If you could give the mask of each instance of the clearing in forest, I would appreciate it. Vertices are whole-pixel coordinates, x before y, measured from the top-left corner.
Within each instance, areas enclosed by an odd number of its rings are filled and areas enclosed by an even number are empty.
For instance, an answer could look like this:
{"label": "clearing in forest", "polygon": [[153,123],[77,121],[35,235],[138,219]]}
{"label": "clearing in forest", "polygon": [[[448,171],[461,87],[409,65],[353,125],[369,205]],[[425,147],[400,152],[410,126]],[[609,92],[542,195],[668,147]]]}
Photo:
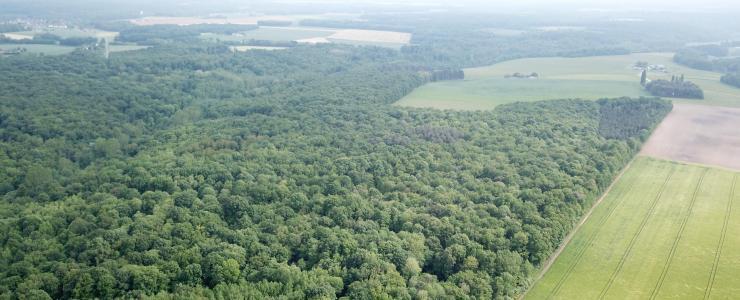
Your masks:
{"label": "clearing in forest", "polygon": [[658,127],[643,148],[642,154],[648,156],[686,162],[717,166],[740,171],[740,135],[737,131],[740,127],[740,108],[732,108],[683,104],[675,104],[673,110]]}
{"label": "clearing in forest", "polygon": [[576,234],[544,276],[533,287],[525,297],[530,299],[728,299],[740,294],[736,279],[740,268],[740,173],[692,165],[687,165],[639,156]]}
{"label": "clearing in forest", "polygon": [[[720,83],[721,73],[695,70],[672,63],[672,53],[640,53],[642,54],[572,58],[538,58],[513,60],[485,67],[465,69],[465,80],[435,82],[424,85],[396,103],[401,106],[424,107],[444,109],[472,110],[491,109],[499,105],[513,102],[576,98],[593,100],[604,98],[627,96],[632,97],[649,95],[639,84],[641,72],[633,68],[636,62],[643,61],[653,65],[664,65],[668,73],[648,72],[648,79],[670,79],[671,75],[685,75],[686,79],[698,84],[704,91],[706,100],[689,100],[673,99],[679,103],[692,103],[731,106],[740,106],[740,89]],[[514,78],[504,78],[508,75],[516,73],[529,74],[534,72],[539,74],[538,79]]]}

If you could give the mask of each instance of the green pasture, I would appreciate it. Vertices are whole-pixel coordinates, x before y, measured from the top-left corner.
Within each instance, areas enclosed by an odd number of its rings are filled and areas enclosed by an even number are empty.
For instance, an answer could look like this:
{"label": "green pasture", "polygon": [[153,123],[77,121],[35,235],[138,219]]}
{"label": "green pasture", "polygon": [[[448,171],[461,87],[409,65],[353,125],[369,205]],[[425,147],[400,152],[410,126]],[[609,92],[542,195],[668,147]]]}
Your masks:
{"label": "green pasture", "polygon": [[[673,99],[679,102],[732,106],[740,106],[740,89],[723,84],[719,80],[722,74],[696,70],[681,66],[672,62],[672,53],[645,53],[628,55],[575,58],[538,58],[513,60],[485,67],[465,69],[466,79],[458,81],[446,81],[429,83],[417,89],[395,104],[402,106],[468,110],[491,109],[499,105],[513,102],[575,98],[594,100],[601,98],[627,96],[633,97],[650,95],[640,87],[640,71],[632,68],[637,61],[644,61],[656,65],[666,65],[667,73],[649,72],[648,79],[663,79],[684,74],[687,80],[693,81],[704,89],[706,100],[689,100]],[[534,72],[539,74],[539,79],[527,79],[503,78],[508,74],[518,73],[528,74]]]}
{"label": "green pasture", "polygon": [[737,277],[740,272],[740,193],[736,193],[740,179],[737,173],[722,170],[639,157],[616,184],[604,200],[574,237],[544,276],[532,288],[526,296],[527,299],[728,299],[740,294]]}

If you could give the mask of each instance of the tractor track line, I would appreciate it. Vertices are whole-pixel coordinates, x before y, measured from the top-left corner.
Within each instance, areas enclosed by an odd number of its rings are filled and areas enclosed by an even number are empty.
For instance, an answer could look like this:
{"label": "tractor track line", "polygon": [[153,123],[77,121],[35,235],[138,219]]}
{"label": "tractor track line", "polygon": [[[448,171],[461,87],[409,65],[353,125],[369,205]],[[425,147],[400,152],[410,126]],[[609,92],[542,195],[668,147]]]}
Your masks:
{"label": "tractor track line", "polygon": [[729,199],[727,206],[722,230],[720,240],[717,246],[716,253],[712,269],[710,275],[709,281],[705,290],[705,294],[704,299],[709,299],[714,283],[718,267],[722,249],[725,241],[729,220],[731,214],[732,208],[732,204],[736,191],[736,185],[738,177],[736,173],[733,178],[733,182],[731,187]]}
{"label": "tractor track line", "polygon": [[690,203],[686,214],[682,220],[680,225],[679,230],[674,241],[670,252],[662,271],[658,281],[656,285],[651,293],[650,299],[652,300],[656,298],[662,286],[669,269],[672,263],[675,253],[680,242],[687,223],[691,216],[700,189],[705,177],[708,172],[708,169],[705,169],[702,174],[699,180],[693,193],[692,198]]}
{"label": "tractor track line", "polygon": [[628,245],[628,247],[620,259],[616,269],[612,273],[608,281],[601,291],[598,298],[603,299],[623,267],[633,248],[638,238],[641,234],[653,213],[669,182],[675,172],[675,166],[672,166],[669,174],[663,183],[657,196],[653,200],[649,209],[639,226],[638,231],[633,236]]}

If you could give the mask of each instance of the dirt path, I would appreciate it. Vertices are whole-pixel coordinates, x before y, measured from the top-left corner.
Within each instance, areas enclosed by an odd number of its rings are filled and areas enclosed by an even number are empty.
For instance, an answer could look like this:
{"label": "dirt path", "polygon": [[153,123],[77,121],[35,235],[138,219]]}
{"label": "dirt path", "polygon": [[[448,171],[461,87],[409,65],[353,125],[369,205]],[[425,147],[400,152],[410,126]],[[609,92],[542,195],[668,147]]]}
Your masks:
{"label": "dirt path", "polygon": [[586,214],[582,217],[580,221],[570,232],[565,238],[559,247],[548,259],[543,265],[540,271],[533,281],[531,286],[518,299],[524,299],[531,288],[540,280],[553,264],[563,251],[569,244],[575,235],[590,217],[595,210],[603,201],[623,175],[631,166],[637,157],[637,154],[618,174],[607,189],[603,193],[599,199],[595,202]]}

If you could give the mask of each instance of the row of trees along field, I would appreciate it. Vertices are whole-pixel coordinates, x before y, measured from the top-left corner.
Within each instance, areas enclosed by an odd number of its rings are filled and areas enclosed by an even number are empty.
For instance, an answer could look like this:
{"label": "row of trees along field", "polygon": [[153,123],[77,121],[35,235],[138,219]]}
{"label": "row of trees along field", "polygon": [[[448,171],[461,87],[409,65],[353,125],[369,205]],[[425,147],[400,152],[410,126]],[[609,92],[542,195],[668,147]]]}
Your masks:
{"label": "row of trees along field", "polygon": [[703,90],[693,82],[685,81],[683,74],[679,77],[673,76],[670,81],[666,80],[653,80],[645,84],[645,88],[654,96],[695,99],[703,99],[704,95]]}
{"label": "row of trees along field", "polygon": [[729,56],[729,47],[735,44],[730,44],[726,45],[707,45],[683,48],[676,52],[674,56],[674,61],[678,63],[695,69],[720,72],[735,72],[740,71],[740,58],[733,57]]}
{"label": "row of trees along field", "polygon": [[400,108],[389,105],[427,81],[418,71],[423,68],[393,50],[330,45],[300,46],[286,50],[234,53],[219,44],[174,44],[112,55],[109,60],[85,51],[57,57],[22,56],[0,59],[0,196],[0,298],[130,298],[148,296],[165,299],[201,297],[219,298],[484,299],[514,297],[527,287],[535,269],[549,256],[588,206],[628,161],[656,123],[672,108],[668,102],[656,99],[572,100],[506,105],[493,111],[463,112]]}
{"label": "row of trees along field", "polygon": [[63,38],[53,34],[45,33],[36,35],[31,39],[20,39],[22,40],[13,39],[0,35],[0,44],[4,43],[17,44],[37,44],[50,45],[77,46],[87,45],[96,43],[99,39],[92,37],[73,37]]}
{"label": "row of trees along field", "polygon": [[178,25],[160,25],[140,26],[134,25],[128,22],[103,22],[96,24],[96,27],[109,31],[120,32],[116,39],[121,42],[134,43],[138,43],[144,45],[151,45],[161,43],[168,41],[173,41],[197,43],[199,36],[203,33],[225,34],[229,35],[235,33],[259,29],[257,25],[223,24],[202,24],[182,26]]}

